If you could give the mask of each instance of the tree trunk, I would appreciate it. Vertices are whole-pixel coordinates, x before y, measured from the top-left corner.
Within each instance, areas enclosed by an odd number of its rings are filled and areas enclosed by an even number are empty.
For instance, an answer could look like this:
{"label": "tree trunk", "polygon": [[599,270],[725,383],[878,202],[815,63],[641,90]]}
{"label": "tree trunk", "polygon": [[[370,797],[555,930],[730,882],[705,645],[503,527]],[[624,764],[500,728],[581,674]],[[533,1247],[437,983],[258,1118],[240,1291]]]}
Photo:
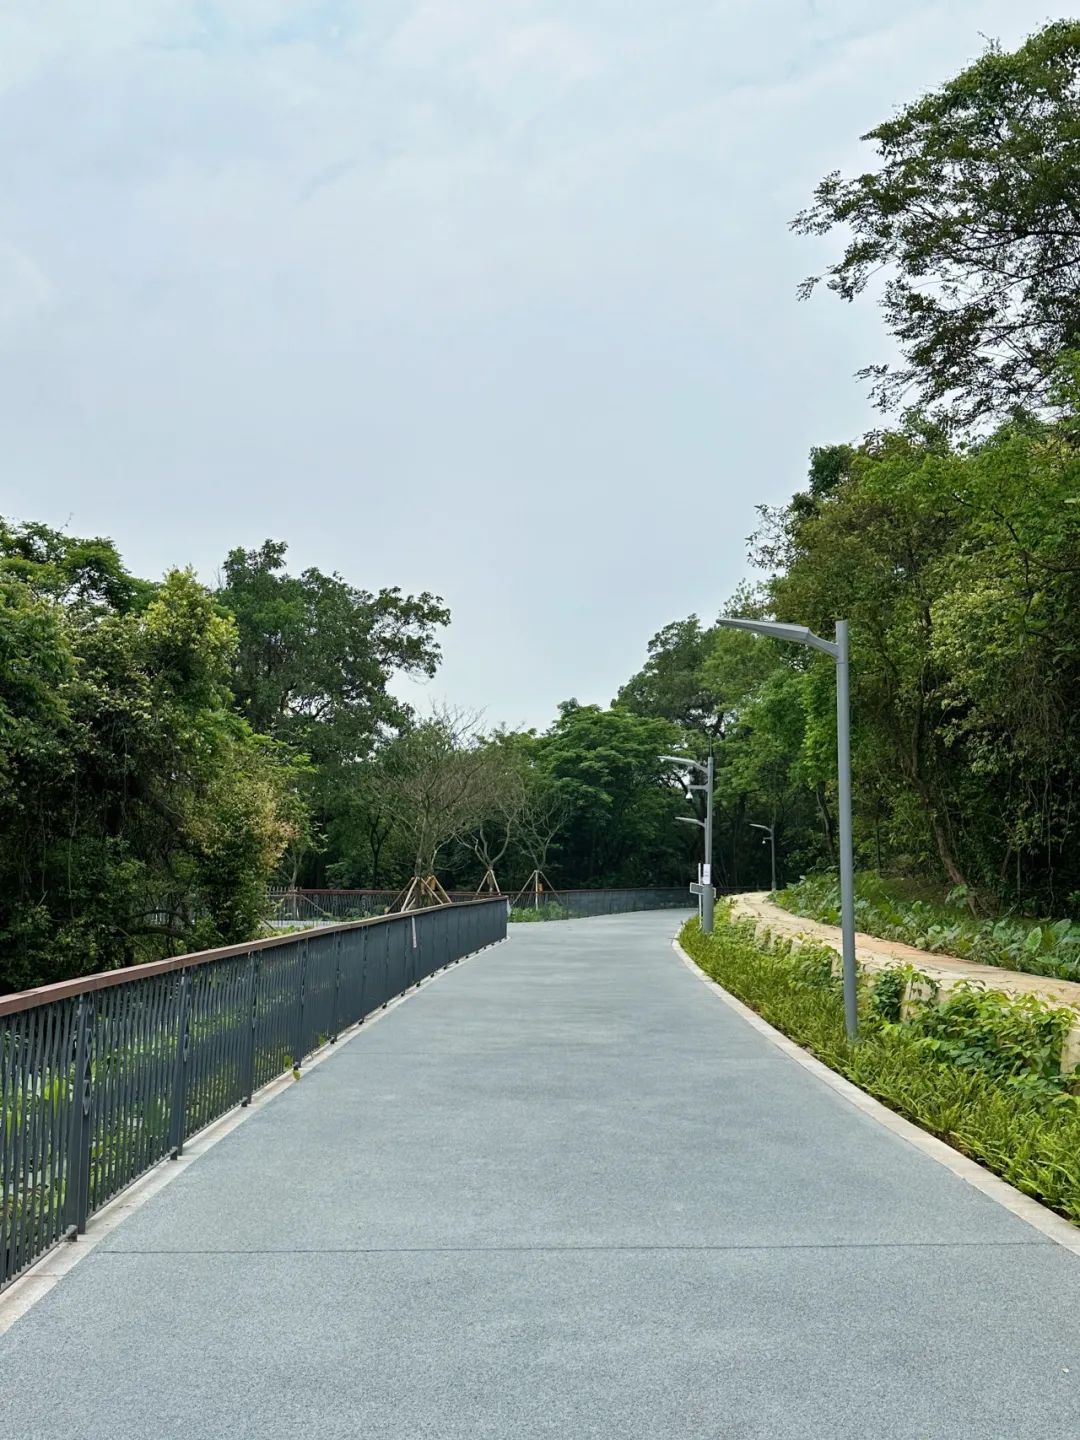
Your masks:
{"label": "tree trunk", "polygon": [[973,915],[978,915],[979,911],[977,900],[960,866],[959,861],[953,849],[948,830],[941,820],[938,808],[935,804],[928,786],[919,775],[912,775],[911,779],[928,819],[937,852],[945,873],[952,885],[964,888],[967,893],[967,904]]}
{"label": "tree trunk", "polygon": [[816,787],[816,796],[822,821],[824,837],[830,866],[835,869],[837,863],[835,828],[835,822],[830,809],[824,783],[819,782]]}

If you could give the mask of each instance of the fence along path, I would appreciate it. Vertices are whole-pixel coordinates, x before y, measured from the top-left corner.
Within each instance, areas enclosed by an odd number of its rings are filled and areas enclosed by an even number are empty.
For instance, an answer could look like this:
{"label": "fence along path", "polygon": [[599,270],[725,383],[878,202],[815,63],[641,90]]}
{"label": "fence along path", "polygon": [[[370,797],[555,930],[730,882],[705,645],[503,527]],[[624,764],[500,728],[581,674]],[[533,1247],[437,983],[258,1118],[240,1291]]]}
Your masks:
{"label": "fence along path", "polygon": [[[521,898],[521,908],[557,906],[575,917],[583,917],[659,909],[693,908],[694,902],[686,886],[674,887],[598,888],[546,891],[537,896],[530,893]],[[274,889],[270,893],[276,919],[281,922],[319,921],[382,914],[400,897],[400,890],[374,889],[325,889]],[[472,892],[450,891],[450,898],[456,903],[488,898],[510,903],[516,898],[517,892],[502,892],[497,896],[477,896]]]}
{"label": "fence along path", "polygon": [[506,902],[489,899],[344,924],[171,959],[0,997],[0,1287],[22,1272],[61,1238],[84,1231],[88,1217],[158,1162],[182,1152],[183,1142],[352,1025],[436,971],[506,937]]}

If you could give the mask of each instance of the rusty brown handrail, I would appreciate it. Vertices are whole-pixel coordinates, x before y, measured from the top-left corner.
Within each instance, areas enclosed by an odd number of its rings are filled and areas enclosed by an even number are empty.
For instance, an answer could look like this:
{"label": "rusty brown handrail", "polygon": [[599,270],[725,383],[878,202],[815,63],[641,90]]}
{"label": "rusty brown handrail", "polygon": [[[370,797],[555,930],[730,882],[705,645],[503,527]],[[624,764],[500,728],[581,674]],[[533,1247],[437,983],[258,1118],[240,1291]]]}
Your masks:
{"label": "rusty brown handrail", "polygon": [[507,907],[502,900],[479,900],[326,925],[85,976],[0,997],[0,1288],[65,1237],[82,1233],[91,1215],[158,1163],[180,1155],[187,1140],[284,1073],[300,1071],[308,1056],[445,968],[506,937]]}
{"label": "rusty brown handrail", "polygon": [[[0,994],[0,1016],[14,1014],[31,1008],[137,980],[295,943],[301,931],[268,937],[115,969],[7,994]],[[400,913],[318,926],[319,935],[326,935],[401,919]],[[457,902],[453,906],[429,906],[423,913],[489,902],[499,896],[486,896]]]}

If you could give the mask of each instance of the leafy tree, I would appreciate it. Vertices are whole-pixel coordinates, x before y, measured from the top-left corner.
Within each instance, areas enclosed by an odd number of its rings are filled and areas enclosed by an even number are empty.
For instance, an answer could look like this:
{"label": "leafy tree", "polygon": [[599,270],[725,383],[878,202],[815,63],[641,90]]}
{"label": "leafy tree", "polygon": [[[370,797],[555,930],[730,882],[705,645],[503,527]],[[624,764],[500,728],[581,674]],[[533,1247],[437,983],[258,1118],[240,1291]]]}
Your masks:
{"label": "leafy tree", "polygon": [[557,883],[628,885],[676,883],[687,878],[688,837],[674,819],[684,808],[682,793],[659,758],[679,741],[679,730],[665,720],[642,717],[618,705],[607,710],[573,701],[562,703],[558,721],[538,742],[538,769],[549,778],[570,810],[557,845]]}
{"label": "leafy tree", "polygon": [[403,596],[396,587],[373,592],[353,587],[341,577],[311,567],[296,577],[285,570],[286,544],[267,540],[257,551],[232,550],[226,560],[218,600],[235,618],[238,640],[230,679],[238,708],[254,730],[273,737],[310,760],[303,789],[314,818],[313,842],[292,853],[289,879],[323,884],[330,874],[355,873],[359,854],[367,848],[371,874],[377,874],[389,834],[384,809],[372,792],[360,765],[378,743],[408,724],[409,710],[388,689],[393,673],[433,676],[439,659],[436,628],[449,622],[449,613],[434,595]]}
{"label": "leafy tree", "polygon": [[13,523],[0,517],[0,577],[19,582],[35,595],[72,607],[99,612],[112,611],[121,613],[146,606],[156,587],[130,575],[125,568],[112,541],[104,538],[86,539],[71,536],[38,522]]}
{"label": "leafy tree", "polygon": [[283,740],[321,765],[347,763],[370,752],[373,740],[407,720],[407,709],[389,692],[388,682],[393,672],[434,676],[440,654],[434,630],[450,620],[439,598],[427,593],[404,597],[395,586],[375,593],[353,587],[338,575],[310,568],[297,577],[285,571],[286,544],[267,540],[257,551],[232,550],[226,560],[218,598],[236,619],[238,641],[231,682],[240,709],[254,730]]}
{"label": "leafy tree", "polygon": [[[852,234],[842,257],[826,269],[828,287],[848,301],[863,293],[881,270],[888,275],[880,304],[905,359],[899,369],[877,364],[860,373],[873,380],[873,394],[886,407],[915,402],[962,424],[1047,404],[1059,354],[1080,345],[1080,208],[1080,21],[1063,20],[1044,28],[1011,54],[993,43],[975,64],[866,134],[879,154],[878,168],[848,179],[834,171],[818,185],[813,204],[793,221],[797,232],[819,236],[843,226]],[[811,277],[802,289],[808,295],[822,277]]]}
{"label": "leafy tree", "polygon": [[236,637],[232,623],[188,572],[173,572],[156,588],[129,581],[106,542],[77,542],[36,527],[6,528],[0,538],[0,977],[0,988],[18,988],[209,944],[246,939],[254,932],[265,909],[267,883],[285,845],[303,824],[291,770],[271,741],[260,740],[234,711],[228,681]]}
{"label": "leafy tree", "polygon": [[715,631],[702,627],[698,617],[693,615],[667,625],[649,640],[646,665],[620,689],[615,703],[640,715],[662,718],[707,735],[718,734],[721,723],[716,697],[705,680],[704,667],[715,637]]}

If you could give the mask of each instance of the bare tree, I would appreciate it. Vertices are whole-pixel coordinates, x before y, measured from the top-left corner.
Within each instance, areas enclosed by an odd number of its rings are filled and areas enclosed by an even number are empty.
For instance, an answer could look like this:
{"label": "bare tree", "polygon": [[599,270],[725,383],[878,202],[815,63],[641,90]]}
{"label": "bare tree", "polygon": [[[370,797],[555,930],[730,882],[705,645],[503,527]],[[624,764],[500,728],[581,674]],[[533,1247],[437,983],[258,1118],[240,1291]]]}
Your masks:
{"label": "bare tree", "polygon": [[414,879],[402,908],[409,908],[418,893],[433,899],[441,890],[433,878],[438,857],[447,845],[476,831],[482,817],[491,812],[498,786],[497,771],[475,715],[452,707],[438,707],[431,716],[403,732],[383,749],[372,768],[371,784],[378,801],[410,845],[414,859]]}
{"label": "bare tree", "polygon": [[484,868],[478,891],[499,889],[496,868],[506,854],[526,804],[527,795],[524,777],[520,767],[511,757],[493,744],[489,749],[489,759],[492,769],[490,780],[490,807],[480,820],[469,839],[470,849]]}
{"label": "bare tree", "polygon": [[519,843],[534,868],[530,880],[535,883],[544,877],[550,851],[560,832],[566,827],[571,815],[570,803],[558,784],[549,778],[534,773],[527,781],[524,801],[518,823]]}

